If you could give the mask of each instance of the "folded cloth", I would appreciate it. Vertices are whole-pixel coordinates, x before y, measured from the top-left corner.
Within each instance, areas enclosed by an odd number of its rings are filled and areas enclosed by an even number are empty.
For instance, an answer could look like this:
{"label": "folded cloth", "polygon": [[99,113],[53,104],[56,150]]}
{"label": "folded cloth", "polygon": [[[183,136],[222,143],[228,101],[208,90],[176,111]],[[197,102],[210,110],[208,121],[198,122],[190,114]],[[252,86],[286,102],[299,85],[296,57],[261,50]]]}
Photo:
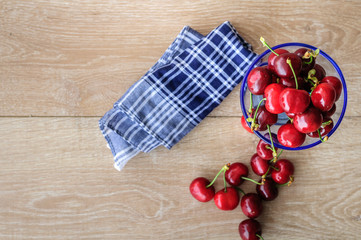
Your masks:
{"label": "folded cloth", "polygon": [[[114,156],[114,166],[117,170],[121,170],[128,161],[129,160],[141,151],[148,152],[161,144],[159,142],[146,132],[137,124],[128,117],[121,109],[114,107],[113,109],[109,110],[99,122],[100,128]],[[142,80],[150,73],[167,64],[176,56],[191,45],[203,38],[203,35],[192,29],[188,26],[185,26],[163,55],[149,71],[143,76]]]}
{"label": "folded cloth", "polygon": [[229,22],[225,22],[204,37],[189,27],[184,28],[159,61],[137,82],[121,97],[99,122],[100,128],[113,153],[115,162],[114,166],[119,170],[123,168],[127,161],[141,151],[148,152],[161,145],[170,149],[206,117],[213,109],[219,105],[222,101],[243,78],[246,70],[256,56],[247,42],[241,38],[234,28]]}

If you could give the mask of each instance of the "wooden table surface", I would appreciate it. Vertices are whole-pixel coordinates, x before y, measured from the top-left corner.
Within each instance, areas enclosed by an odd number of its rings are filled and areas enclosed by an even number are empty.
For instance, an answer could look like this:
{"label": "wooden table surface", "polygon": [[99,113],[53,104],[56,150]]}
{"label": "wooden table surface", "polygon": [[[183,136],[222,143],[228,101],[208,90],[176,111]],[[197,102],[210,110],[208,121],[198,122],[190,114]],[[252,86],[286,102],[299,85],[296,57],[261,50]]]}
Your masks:
{"label": "wooden table surface", "polygon": [[[248,164],[258,141],[256,136],[248,134],[240,125],[239,86],[198,126],[171,150],[160,147],[148,154],[140,154],[130,161],[122,172],[114,170],[112,156],[98,127],[98,120],[127,89],[151,67],[177,35],[183,26],[188,25],[204,35],[228,19],[243,37],[253,45],[255,52],[261,53],[264,49],[258,39],[262,34],[271,45],[295,41],[307,43],[319,47],[333,57],[342,69],[347,82],[349,98],[346,114],[339,128],[329,141],[312,149],[296,152],[287,151],[282,155],[292,161],[296,168],[294,185],[281,189],[279,197],[274,201],[264,203],[264,214],[257,219],[262,223],[264,239],[358,239],[361,235],[361,193],[360,189],[361,171],[360,151],[361,53],[360,27],[361,23],[361,0],[339,1],[290,1],[286,0],[266,1],[201,0],[197,1],[94,0],[74,1],[55,0],[51,1],[0,0],[0,239],[235,239],[239,239],[238,224],[245,218],[239,207],[232,212],[222,212],[212,203],[199,203],[190,196],[188,188],[193,178],[200,176],[212,178],[225,163],[238,161]],[[255,191],[252,182],[243,185],[244,191]],[[220,179],[216,184],[217,190],[223,185]]]}

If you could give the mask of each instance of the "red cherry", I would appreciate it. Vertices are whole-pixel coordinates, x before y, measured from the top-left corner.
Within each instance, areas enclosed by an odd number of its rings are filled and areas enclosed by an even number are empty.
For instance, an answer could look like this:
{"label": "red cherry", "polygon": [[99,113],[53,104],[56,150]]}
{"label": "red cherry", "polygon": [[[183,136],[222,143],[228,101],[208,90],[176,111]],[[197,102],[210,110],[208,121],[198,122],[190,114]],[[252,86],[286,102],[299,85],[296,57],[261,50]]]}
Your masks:
{"label": "red cherry", "polygon": [[299,75],[301,70],[302,65],[302,61],[300,57],[293,53],[283,53],[275,58],[274,63],[274,67],[276,74],[280,77],[287,77],[289,78],[294,75],[290,67],[287,62],[287,59],[290,59],[291,63],[291,64],[296,75]]}
{"label": "red cherry", "polygon": [[[291,78],[284,78],[286,77],[280,78],[279,83],[286,87],[292,88],[296,88],[296,84],[293,76],[289,77]],[[303,77],[299,76],[297,77],[298,89],[304,89],[306,87],[306,83]]]}
{"label": "red cherry", "polygon": [[257,220],[253,219],[245,219],[247,220],[243,220],[239,225],[239,233],[242,240],[257,240],[261,239],[257,236],[261,236],[262,232],[260,223]]}
{"label": "red cherry", "polygon": [[[275,55],[272,51],[268,58],[268,69],[272,71],[273,72],[275,71],[274,66],[274,61],[277,56],[278,55]],[[279,55],[280,55],[284,53],[288,53],[290,52],[285,49],[280,48],[275,50],[274,51]]]}
{"label": "red cherry", "polygon": [[241,236],[242,240],[258,240],[261,238],[257,237],[262,235],[262,233],[261,225],[257,220],[253,219],[246,219],[241,222],[238,227],[239,235]]}
{"label": "red cherry", "polygon": [[[328,134],[332,129],[334,125],[332,119],[328,117],[325,117],[323,121],[324,122],[328,122],[330,123],[326,125],[322,124],[320,128],[318,129],[320,129],[320,133],[321,137],[322,137]],[[317,130],[311,133],[308,133],[307,135],[314,138],[319,138],[319,135]]]}
{"label": "red cherry", "polygon": [[271,73],[269,71],[266,67],[257,67],[253,69],[252,69],[249,74],[247,80],[247,85],[250,92],[256,95],[262,95],[267,85],[269,85],[272,81]]}
{"label": "red cherry", "polygon": [[262,185],[258,185],[256,186],[256,190],[258,194],[261,199],[267,201],[271,201],[275,199],[278,195],[278,189],[275,183],[272,178],[268,177],[267,178],[258,180],[260,181],[258,182],[260,183],[264,182],[263,183]]}
{"label": "red cherry", "polygon": [[281,126],[278,131],[277,138],[279,142],[280,143],[285,146],[287,147],[294,148],[301,146],[304,142],[306,137],[306,134],[300,132],[295,128],[293,124],[289,123]]}
{"label": "red cherry", "polygon": [[[272,139],[274,143],[277,142],[277,134],[273,133],[271,133]],[[263,136],[267,139],[270,140],[270,136],[269,133],[267,133]],[[276,150],[278,149],[276,148],[275,148]]]}
{"label": "red cherry", "polygon": [[205,187],[211,183],[205,178],[203,177],[198,177],[192,181],[189,188],[190,192],[194,198],[201,202],[207,202],[211,200],[214,196],[215,194],[215,190],[213,186],[208,187]]}
{"label": "red cherry", "polygon": [[311,96],[311,100],[314,106],[324,112],[329,111],[333,106],[335,102],[336,98],[336,92],[334,88],[331,84],[327,83],[320,83],[320,84],[316,86],[316,88],[312,91]]}
{"label": "red cherry", "polygon": [[289,160],[285,159],[281,159],[277,161],[275,165],[274,164],[275,169],[273,169],[271,174],[273,181],[279,184],[284,184],[290,181],[292,181],[292,176],[294,172],[294,167],[292,163]]}
{"label": "red cherry", "polygon": [[226,170],[225,174],[226,182],[233,186],[238,186],[245,180],[241,178],[243,177],[247,177],[248,175],[248,167],[244,164],[239,162],[235,162],[230,165],[228,170]]}
{"label": "red cherry", "polygon": [[253,132],[248,125],[244,116],[242,116],[241,119],[241,123],[244,129],[251,133],[253,133]]}
{"label": "red cherry", "polygon": [[283,112],[283,110],[280,104],[279,98],[281,93],[284,89],[285,87],[281,84],[275,83],[271,83],[273,84],[268,85],[265,90],[264,92],[264,96],[266,99],[265,108],[271,113],[275,114],[279,114]]}
{"label": "red cherry", "polygon": [[260,176],[261,176],[267,173],[268,167],[269,167],[268,162],[268,161],[263,159],[256,153],[251,157],[250,164],[252,169],[254,173]]}
{"label": "red cherry", "polygon": [[311,63],[309,58],[303,59],[305,58],[301,58],[308,52],[310,53],[313,52],[309,49],[305,48],[298,48],[294,53],[299,56],[302,60],[302,67],[301,72],[303,75],[307,75],[310,70],[315,66],[315,62],[316,58],[314,56],[311,61]]}
{"label": "red cherry", "polygon": [[293,119],[296,114],[294,113],[286,112],[286,114],[289,118]]}
{"label": "red cherry", "polygon": [[241,207],[242,211],[247,217],[252,218],[257,218],[262,212],[263,208],[262,201],[259,196],[255,193],[248,193],[244,195],[241,200]]}
{"label": "red cherry", "polygon": [[239,196],[237,190],[231,187],[227,187],[226,189],[223,189],[219,191],[215,194],[214,199],[215,204],[219,209],[227,211],[235,209],[238,206],[239,202]]}
{"label": "red cherry", "polygon": [[314,77],[316,77],[318,81],[320,81],[326,76],[326,72],[324,68],[320,65],[319,64],[315,64],[314,68],[312,69],[315,69],[316,73],[315,72]]}
{"label": "red cherry", "polygon": [[310,98],[309,94],[305,90],[301,90],[290,88],[286,88],[281,92],[280,97],[280,104],[283,109],[286,113],[295,113],[295,114],[304,112],[306,110],[310,103]]}
{"label": "red cherry", "polygon": [[322,114],[324,118],[329,117],[331,117],[336,111],[336,104],[334,104],[330,110],[325,112],[322,112]]}
{"label": "red cherry", "polygon": [[334,88],[336,92],[336,100],[335,100],[336,102],[339,98],[341,94],[342,90],[342,84],[340,80],[336,77],[332,76],[328,76],[324,77],[321,81],[321,83],[326,83],[331,84]]}
{"label": "red cherry", "polygon": [[298,114],[295,115],[293,119],[293,123],[295,128],[299,131],[303,133],[308,133],[316,131],[321,126],[323,119],[322,112],[318,109],[313,107],[309,107],[305,112]]}
{"label": "red cherry", "polygon": [[256,118],[256,123],[260,126],[255,130],[259,131],[263,131],[267,129],[267,125],[271,126],[272,125],[276,123],[278,119],[278,116],[269,112],[264,105],[259,107]]}
{"label": "red cherry", "polygon": [[[269,160],[273,159],[273,150],[269,148],[272,148],[270,144],[267,143],[261,139],[260,139],[256,147],[258,156],[265,160]],[[277,149],[275,146],[275,150],[277,151]]]}

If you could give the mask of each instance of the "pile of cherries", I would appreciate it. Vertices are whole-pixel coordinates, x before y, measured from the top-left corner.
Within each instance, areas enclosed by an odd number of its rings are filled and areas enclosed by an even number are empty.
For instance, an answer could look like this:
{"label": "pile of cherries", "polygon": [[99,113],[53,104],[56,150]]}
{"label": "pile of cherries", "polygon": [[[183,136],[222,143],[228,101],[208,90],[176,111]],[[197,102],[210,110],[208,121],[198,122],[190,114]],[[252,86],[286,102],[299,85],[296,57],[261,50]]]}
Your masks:
{"label": "pile of cherries", "polygon": [[[247,85],[250,92],[251,103],[248,112],[250,117],[246,119],[242,116],[242,125],[248,132],[269,130],[264,136],[269,140],[270,144],[266,143],[262,139],[258,142],[257,151],[250,159],[250,165],[254,173],[261,177],[258,181],[248,178],[248,168],[245,164],[238,162],[227,164],[222,168],[211,182],[202,176],[193,180],[189,187],[192,196],[200,202],[207,202],[213,199],[216,206],[222,210],[234,210],[239,205],[247,219],[241,222],[238,227],[239,234],[243,240],[263,240],[262,236],[261,225],[256,219],[262,213],[264,201],[273,201],[278,195],[278,190],[280,186],[290,185],[293,181],[294,166],[288,159],[280,159],[281,152],[274,145],[275,141],[287,147],[294,148],[301,146],[304,142],[307,136],[318,138],[322,141],[327,141],[327,135],[333,127],[333,122],[331,117],[336,111],[336,102],[340,97],[342,90],[342,82],[335,76],[326,76],[326,71],[322,66],[316,63],[316,59],[319,53],[318,49],[314,51],[306,48],[299,48],[293,53],[281,48],[273,51],[261,36],[261,42],[272,51],[268,58],[268,65],[257,67],[251,70],[247,79]],[[278,116],[284,112],[290,120],[280,127],[276,135],[272,133],[270,127],[278,121]],[[256,192],[246,193],[238,187],[246,180],[256,183]],[[213,185],[217,178],[223,172],[224,188],[216,192]],[[252,95],[262,95],[262,99],[254,109],[252,101]]]}
{"label": "pile of cherries", "polygon": [[[189,187],[190,192],[194,198],[201,202],[207,202],[213,199],[216,206],[222,210],[234,210],[239,204],[243,213],[248,219],[242,221],[238,226],[239,234],[243,240],[255,240],[259,239],[263,240],[262,236],[261,225],[255,218],[261,215],[263,208],[263,201],[270,201],[275,199],[278,195],[278,188],[285,185],[289,186],[293,181],[294,166],[288,159],[279,159],[281,152],[277,153],[278,149],[274,147],[273,142],[275,136],[269,133],[267,137],[271,136],[271,145],[261,140],[259,142],[257,146],[257,152],[251,157],[250,162],[251,167],[254,173],[261,177],[258,181],[248,178],[249,171],[247,166],[241,162],[237,162],[225,165],[218,173],[215,177],[212,182],[203,177],[199,177],[193,180]],[[250,181],[256,184],[256,192],[246,193],[238,187],[246,180]],[[216,192],[213,186],[214,182],[221,173],[223,173],[224,183],[224,188]],[[240,199],[239,194],[243,195]]]}
{"label": "pile of cherries", "polygon": [[[239,204],[244,215],[248,218],[240,223],[238,228],[240,236],[243,240],[263,240],[262,236],[261,225],[256,219],[262,213],[264,201],[274,200],[278,195],[279,186],[290,185],[294,180],[294,165],[288,159],[279,159],[283,150],[279,151],[274,145],[275,140],[286,147],[295,148],[300,146],[304,143],[306,136],[318,138],[322,141],[327,141],[327,135],[334,126],[331,117],[336,111],[336,102],[340,97],[342,89],[342,83],[337,77],[327,76],[323,67],[315,62],[319,53],[318,49],[314,51],[306,48],[299,48],[293,53],[281,48],[272,50],[261,36],[261,42],[272,51],[268,58],[268,65],[257,67],[251,70],[247,79],[247,85],[250,92],[251,105],[248,111],[250,117],[246,119],[242,116],[242,125],[248,132],[269,130],[264,136],[269,140],[270,144],[260,140],[257,146],[257,152],[250,158],[250,165],[254,173],[261,177],[258,181],[248,178],[249,171],[247,166],[240,162],[225,165],[211,182],[202,176],[193,180],[189,187],[190,192],[194,198],[201,202],[207,202],[213,199],[216,206],[222,210],[234,210]],[[280,127],[276,135],[272,133],[270,127],[278,121],[278,116],[284,112],[290,120]],[[246,193],[238,187],[246,180],[256,183],[256,192]],[[224,188],[216,192],[213,185],[217,178],[223,172]],[[259,95],[263,97],[255,109],[253,106],[252,95]]]}
{"label": "pile of cherries", "polygon": [[[247,80],[247,85],[250,92],[252,102],[252,95],[262,95],[263,97],[256,109],[251,105],[248,111],[250,116],[248,119],[242,119],[243,125],[249,132],[258,131],[263,131],[267,129],[267,125],[271,126],[277,122],[278,118],[278,114],[284,113],[288,116],[289,121],[281,126],[277,133],[277,139],[279,143],[287,147],[294,148],[301,146],[304,142],[307,136],[315,138],[320,138],[321,141],[327,141],[327,135],[333,127],[333,122],[331,116],[335,113],[336,109],[335,103],[340,97],[342,89],[342,83],[337,77],[331,76],[326,76],[326,71],[322,66],[316,63],[316,58],[319,53],[318,49],[314,51],[306,48],[299,48],[293,53],[281,48],[272,50],[262,37],[260,41],[272,51],[268,58],[268,65],[256,67],[250,71]],[[250,122],[250,130],[246,121]]]}

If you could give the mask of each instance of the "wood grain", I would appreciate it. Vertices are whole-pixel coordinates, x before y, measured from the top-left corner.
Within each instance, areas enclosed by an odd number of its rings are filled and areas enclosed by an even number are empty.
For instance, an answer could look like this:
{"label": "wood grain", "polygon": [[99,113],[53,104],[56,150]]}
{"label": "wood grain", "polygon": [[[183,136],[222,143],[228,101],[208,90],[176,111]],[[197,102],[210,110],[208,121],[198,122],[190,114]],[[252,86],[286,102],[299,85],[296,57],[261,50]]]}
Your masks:
{"label": "wood grain", "polygon": [[[203,204],[193,199],[188,192],[188,185],[193,178],[200,176],[211,178],[224,163],[238,161],[248,163],[255,150],[257,139],[241,129],[238,118],[209,117],[172,149],[159,148],[148,154],[141,154],[131,160],[123,171],[119,173],[112,168],[111,155],[97,128],[97,118],[41,118],[0,118],[0,134],[4,140],[0,146],[0,162],[1,166],[0,185],[0,239],[202,239],[238,239],[237,227],[240,221],[245,219],[239,208],[231,212],[223,212],[217,209],[212,202]],[[263,226],[265,239],[354,239],[361,234],[361,194],[358,181],[360,169],[359,158],[360,150],[349,136],[361,134],[361,130],[346,127],[359,123],[359,118],[347,117],[342,125],[342,131],[336,132],[328,142],[313,149],[300,152],[285,152],[284,156],[293,161],[296,169],[294,185],[280,189],[280,195],[275,201],[265,203],[265,211],[259,219]],[[246,183],[241,187],[246,191],[254,191],[254,183]],[[220,179],[216,184],[217,189],[222,188]]]}
{"label": "wood grain", "polygon": [[[360,24],[360,14],[361,2],[357,0],[343,2],[335,1],[293,1],[291,5],[287,0],[271,1],[209,1],[205,0],[199,1],[102,1],[21,1],[0,1],[0,64],[1,100],[0,116],[101,116],[136,81],[149,69],[162,54],[184,25],[189,25],[204,35],[226,20],[230,20],[243,37],[253,45],[256,52],[261,53],[264,49],[258,40],[262,34],[271,45],[294,41],[303,42],[319,47],[333,57],[339,64],[346,78],[350,95],[354,96],[349,103],[351,107],[361,101],[357,91],[357,85],[360,80],[359,65],[361,53]],[[213,112],[212,116],[234,116],[239,115],[233,104],[239,100],[237,88],[227,100],[223,107]],[[360,116],[360,109],[356,108],[348,113],[353,116]]]}
{"label": "wood grain", "polygon": [[[230,212],[221,212],[211,203],[201,204],[193,199],[187,191],[192,179],[199,176],[212,178],[225,163],[239,161],[248,163],[255,150],[258,139],[240,127],[239,86],[198,126],[171,150],[160,147],[148,154],[139,154],[119,173],[112,167],[112,156],[98,128],[98,120],[128,88],[150,68],[174,39],[183,26],[188,25],[204,35],[228,19],[243,37],[253,45],[255,52],[260,53],[264,50],[258,40],[261,34],[272,45],[295,41],[307,43],[319,47],[335,59],[343,71],[348,87],[348,106],[344,120],[329,141],[310,150],[283,153],[296,165],[295,182],[291,187],[282,188],[276,201],[265,203],[264,212],[260,218],[265,240],[356,239],[361,235],[360,148],[360,74],[361,50],[359,0],[337,1],[290,1],[282,0],[270,1],[202,0],[198,1],[146,0],[86,0],[82,1],[44,0],[0,0],[0,209],[0,239],[152,239],[156,240],[181,239],[239,239],[237,228],[240,221],[245,219],[240,209]],[[242,187],[246,191],[254,191],[254,185],[247,183]],[[221,181],[217,181],[216,189],[223,187]]]}

